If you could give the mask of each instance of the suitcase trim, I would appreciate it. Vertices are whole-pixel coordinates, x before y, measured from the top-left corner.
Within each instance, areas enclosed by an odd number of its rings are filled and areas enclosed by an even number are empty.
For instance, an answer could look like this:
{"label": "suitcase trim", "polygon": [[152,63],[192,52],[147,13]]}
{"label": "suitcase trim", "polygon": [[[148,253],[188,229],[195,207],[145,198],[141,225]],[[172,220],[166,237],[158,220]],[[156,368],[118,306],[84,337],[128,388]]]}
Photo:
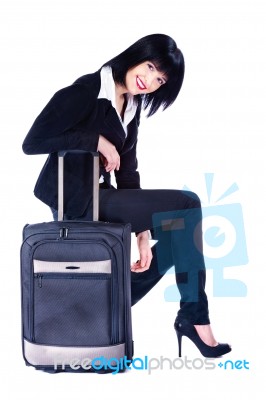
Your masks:
{"label": "suitcase trim", "polygon": [[24,338],[24,356],[26,361],[31,365],[37,367],[46,366],[50,366],[56,369],[75,364],[78,365],[94,360],[96,358],[100,360],[103,358],[107,360],[114,359],[119,360],[125,356],[125,342],[117,345],[97,347],[85,347],[81,346],[75,347],[53,346],[31,343]]}
{"label": "suitcase trim", "polygon": [[66,261],[62,262],[58,261],[55,262],[51,261],[45,261],[33,259],[33,272],[36,273],[44,273],[42,272],[49,273],[111,273],[111,260],[93,261]]}

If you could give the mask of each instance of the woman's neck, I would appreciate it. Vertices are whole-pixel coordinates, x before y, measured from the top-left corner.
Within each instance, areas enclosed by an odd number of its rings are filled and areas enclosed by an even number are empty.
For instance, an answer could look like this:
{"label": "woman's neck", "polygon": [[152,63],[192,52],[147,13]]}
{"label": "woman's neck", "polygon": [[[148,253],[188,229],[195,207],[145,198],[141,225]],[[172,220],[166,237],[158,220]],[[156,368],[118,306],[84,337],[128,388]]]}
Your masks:
{"label": "woman's neck", "polygon": [[119,97],[123,97],[123,95],[127,93],[127,90],[125,86],[117,83],[115,83],[115,93],[117,98]]}

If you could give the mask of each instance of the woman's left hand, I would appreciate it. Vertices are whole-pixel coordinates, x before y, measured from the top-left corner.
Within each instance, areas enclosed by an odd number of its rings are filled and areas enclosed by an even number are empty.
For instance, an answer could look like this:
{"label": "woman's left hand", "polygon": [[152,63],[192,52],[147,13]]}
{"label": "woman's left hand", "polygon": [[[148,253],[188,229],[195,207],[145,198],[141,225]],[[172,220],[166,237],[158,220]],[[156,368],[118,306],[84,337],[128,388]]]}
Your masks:
{"label": "woman's left hand", "polygon": [[139,273],[139,272],[143,272],[149,269],[151,262],[151,261],[153,257],[149,241],[149,231],[146,231],[139,233],[137,237],[137,242],[140,256],[140,260],[139,260],[131,265],[131,271]]}

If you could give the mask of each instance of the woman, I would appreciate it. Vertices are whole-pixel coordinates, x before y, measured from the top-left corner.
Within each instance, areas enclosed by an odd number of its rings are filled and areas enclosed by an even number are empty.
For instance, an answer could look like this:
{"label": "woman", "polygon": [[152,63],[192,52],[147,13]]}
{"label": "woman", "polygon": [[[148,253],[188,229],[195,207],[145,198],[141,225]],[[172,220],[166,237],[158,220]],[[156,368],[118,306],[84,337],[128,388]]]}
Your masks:
{"label": "woman", "polygon": [[[176,280],[181,297],[180,307],[174,325],[178,338],[180,357],[182,335],[189,337],[205,357],[218,357],[231,351],[230,345],[217,343],[211,330],[208,312],[208,303],[205,291],[205,270],[202,252],[201,224],[201,207],[199,199],[194,193],[175,190],[145,190],[140,188],[140,178],[137,169],[136,146],[141,109],[147,109],[150,117],[160,108],[165,109],[174,102],[181,88],[184,75],[184,60],[181,52],[172,38],[162,34],[154,34],[142,38],[120,54],[102,66],[97,72],[83,76],[70,86],[58,91],[53,97],[35,121],[23,143],[23,151],[27,154],[50,154],[35,186],[35,195],[52,208],[55,219],[57,212],[57,151],[74,150],[99,151],[101,160],[100,189],[100,220],[114,222],[131,222],[132,231],[136,232],[140,258],[131,266],[132,290],[132,305],[140,300],[160,279],[171,266],[175,264]],[[90,175],[86,157],[67,154],[65,162],[65,211],[67,219],[91,220],[91,196],[87,194],[90,183]],[[150,231],[158,243],[152,250],[149,244]],[[115,173],[117,188],[111,186],[110,173]],[[167,228],[162,219],[170,214],[171,223]],[[177,221],[181,221],[182,229],[174,227]],[[191,239],[196,237],[196,246]]]}

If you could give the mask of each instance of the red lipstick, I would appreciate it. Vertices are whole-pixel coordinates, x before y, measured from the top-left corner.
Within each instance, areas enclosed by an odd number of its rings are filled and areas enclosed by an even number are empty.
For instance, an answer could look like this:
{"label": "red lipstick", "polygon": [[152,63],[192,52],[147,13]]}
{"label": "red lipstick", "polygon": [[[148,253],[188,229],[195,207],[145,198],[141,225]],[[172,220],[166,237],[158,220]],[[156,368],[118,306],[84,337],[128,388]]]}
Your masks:
{"label": "red lipstick", "polygon": [[136,82],[138,89],[143,90],[147,89],[145,85],[141,79],[137,76],[136,78]]}

